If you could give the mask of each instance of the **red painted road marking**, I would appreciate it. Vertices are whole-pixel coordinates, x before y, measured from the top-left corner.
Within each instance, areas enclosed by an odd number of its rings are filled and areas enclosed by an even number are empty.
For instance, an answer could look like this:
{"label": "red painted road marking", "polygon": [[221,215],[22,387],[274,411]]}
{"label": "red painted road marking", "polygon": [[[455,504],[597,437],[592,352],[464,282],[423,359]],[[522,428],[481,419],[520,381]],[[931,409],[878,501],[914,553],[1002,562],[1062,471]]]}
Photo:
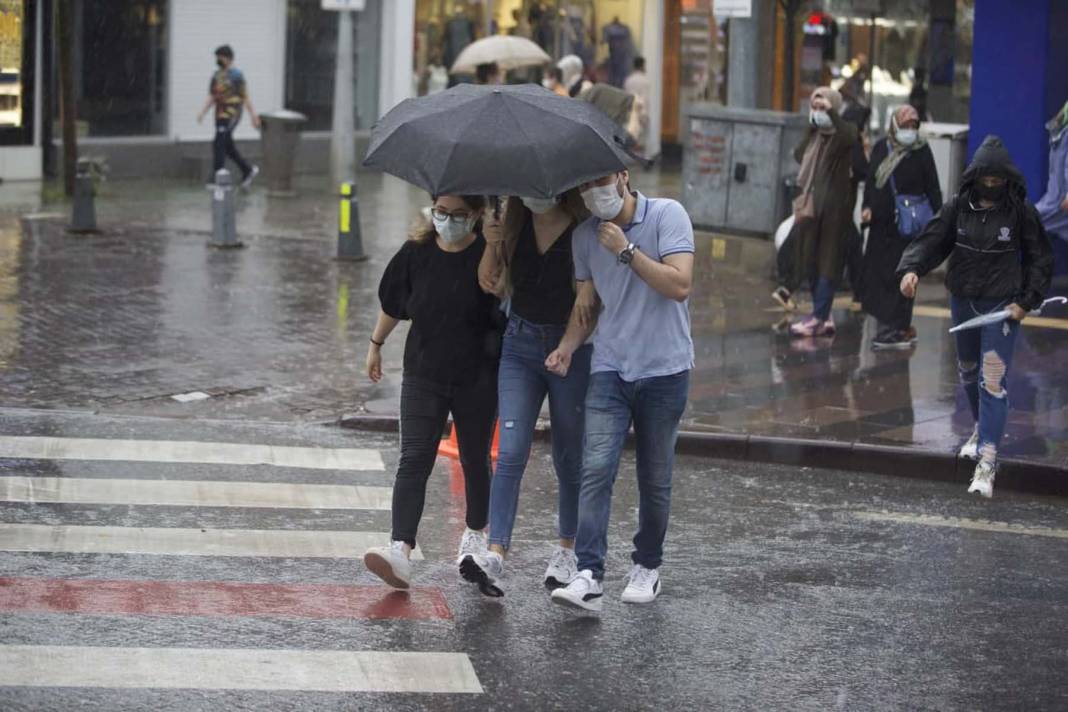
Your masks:
{"label": "red painted road marking", "polygon": [[452,619],[452,614],[441,590],[429,588],[413,589],[409,592],[393,591],[382,586],[328,585],[287,585],[200,581],[103,580],[0,577],[0,612],[29,612],[122,615],[239,616],[264,616],[333,619]]}

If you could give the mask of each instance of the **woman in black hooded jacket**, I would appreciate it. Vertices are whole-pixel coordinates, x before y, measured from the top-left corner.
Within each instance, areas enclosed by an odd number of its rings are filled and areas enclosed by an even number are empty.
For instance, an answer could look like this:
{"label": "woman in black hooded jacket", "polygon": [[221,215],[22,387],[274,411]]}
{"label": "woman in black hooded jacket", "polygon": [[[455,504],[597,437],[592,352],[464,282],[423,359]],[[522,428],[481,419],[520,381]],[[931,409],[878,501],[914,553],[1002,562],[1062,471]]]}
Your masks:
{"label": "woman in black hooded jacket", "polygon": [[918,279],[949,258],[946,285],[951,294],[951,309],[954,326],[982,314],[1008,309],[1012,318],[1001,322],[955,333],[959,372],[977,427],[959,455],[978,461],[968,492],[991,497],[997,466],[997,451],[1004,432],[1008,410],[1006,381],[1021,320],[1042,304],[1051,282],[1053,263],[1052,246],[1033,205],[1026,199],[1026,183],[999,137],[987,136],[964,174],[958,195],[946,203],[920,236],[907,247],[898,268],[903,295],[914,299]]}

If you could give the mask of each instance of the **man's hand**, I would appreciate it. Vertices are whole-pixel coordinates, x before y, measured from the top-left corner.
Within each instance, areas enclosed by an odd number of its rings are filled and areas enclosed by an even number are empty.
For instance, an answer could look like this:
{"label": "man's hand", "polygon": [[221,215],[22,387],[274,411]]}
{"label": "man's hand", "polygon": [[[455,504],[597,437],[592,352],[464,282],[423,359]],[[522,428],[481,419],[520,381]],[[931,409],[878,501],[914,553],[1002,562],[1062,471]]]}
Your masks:
{"label": "man's hand", "polygon": [[870,208],[866,207],[862,209],[861,218],[861,222],[865,224],[870,224],[872,219],[872,212]]}
{"label": "man's hand", "polygon": [[565,348],[559,347],[550,353],[545,362],[545,367],[549,372],[561,377],[566,377],[571,363],[572,353]]}
{"label": "man's hand", "polygon": [[1067,212],[1068,212],[1068,197],[1066,197],[1064,201],[1061,203],[1061,207],[1062,211]]}
{"label": "man's hand", "polygon": [[599,242],[603,246],[615,256],[618,256],[623,250],[627,248],[629,243],[625,235],[620,227],[614,223],[605,221],[601,223],[597,234]]}
{"label": "man's hand", "polygon": [[919,279],[916,274],[910,272],[905,275],[902,280],[900,286],[900,290],[903,296],[910,299],[915,298]]}
{"label": "man's hand", "polygon": [[1011,315],[1011,319],[1016,321],[1021,322],[1028,316],[1028,312],[1026,311],[1016,303],[1012,303],[1007,308]]}
{"label": "man's hand", "polygon": [[259,116],[255,114],[251,116],[251,121],[253,128],[257,129],[257,130],[261,128],[261,121]]}

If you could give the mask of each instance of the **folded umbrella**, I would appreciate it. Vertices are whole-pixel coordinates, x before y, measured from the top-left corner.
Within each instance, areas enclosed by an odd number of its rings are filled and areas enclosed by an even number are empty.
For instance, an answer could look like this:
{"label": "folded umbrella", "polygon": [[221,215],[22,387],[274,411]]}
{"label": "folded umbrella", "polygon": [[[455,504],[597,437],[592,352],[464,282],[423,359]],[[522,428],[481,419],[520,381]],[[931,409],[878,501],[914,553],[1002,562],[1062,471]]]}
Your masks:
{"label": "folded umbrella", "polygon": [[548,64],[552,59],[541,47],[532,41],[523,37],[502,35],[495,35],[475,41],[463,49],[449,70],[451,74],[473,74],[479,64],[495,63],[503,71]]}
{"label": "folded umbrella", "polygon": [[363,164],[397,176],[436,195],[457,194],[506,195],[550,198],[585,182],[625,169],[627,157],[622,148],[626,141],[618,126],[593,105],[554,94],[538,85],[482,86],[464,84],[440,93],[401,102],[374,126],[368,153]]}
{"label": "folded umbrella", "polygon": [[[950,329],[949,332],[954,333],[1004,321],[1011,317],[1009,310],[1005,309],[978,316],[966,321]],[[1038,308],[1028,313],[1031,315],[1039,315],[1044,307],[1052,303],[1064,304],[1068,303],[1068,298],[1064,297],[1054,297],[1045,300]]]}

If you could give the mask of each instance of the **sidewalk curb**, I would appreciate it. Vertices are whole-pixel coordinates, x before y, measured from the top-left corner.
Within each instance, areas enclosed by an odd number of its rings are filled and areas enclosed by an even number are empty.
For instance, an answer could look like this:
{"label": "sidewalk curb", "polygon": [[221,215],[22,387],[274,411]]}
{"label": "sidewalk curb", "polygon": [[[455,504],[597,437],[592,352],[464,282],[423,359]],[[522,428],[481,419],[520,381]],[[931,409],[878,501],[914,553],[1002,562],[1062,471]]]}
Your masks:
{"label": "sidewalk curb", "polygon": [[[680,431],[676,451],[683,454],[724,459],[864,472],[914,479],[921,479],[965,485],[969,481],[974,465],[971,461],[957,458],[956,454],[903,447],[836,441],[825,441],[729,433]],[[1010,459],[1001,460],[997,488],[1025,493],[1068,497],[1068,467]],[[379,432],[399,432],[399,419],[395,416],[360,415],[342,416],[335,423],[342,428]],[[550,433],[548,427],[538,427],[535,436],[536,440],[548,440]]]}

